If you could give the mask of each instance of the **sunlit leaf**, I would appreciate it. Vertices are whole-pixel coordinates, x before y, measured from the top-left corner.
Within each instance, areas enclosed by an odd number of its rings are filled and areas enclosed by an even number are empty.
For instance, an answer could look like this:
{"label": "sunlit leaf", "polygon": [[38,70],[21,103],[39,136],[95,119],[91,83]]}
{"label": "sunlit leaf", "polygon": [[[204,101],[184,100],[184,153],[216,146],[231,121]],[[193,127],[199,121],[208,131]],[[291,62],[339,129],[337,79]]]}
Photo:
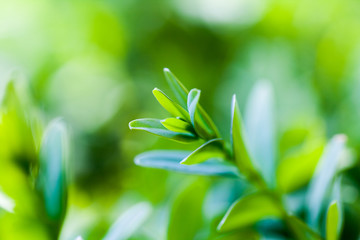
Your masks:
{"label": "sunlit leaf", "polygon": [[110,228],[103,239],[104,240],[126,240],[130,238],[147,219],[150,215],[152,211],[152,208],[150,204],[146,202],[138,203],[127,210],[122,214]]}
{"label": "sunlit leaf", "polygon": [[204,109],[200,106],[199,102],[200,96],[201,91],[197,89],[192,89],[189,93],[188,95],[187,106],[191,121],[198,135],[205,139],[210,139],[217,138],[219,135],[215,125],[211,119],[207,114]]}
{"label": "sunlit leaf", "polygon": [[183,160],[179,163],[187,165],[197,164],[205,161],[209,159],[217,158],[222,159],[226,159],[226,155],[222,149],[223,140],[221,139],[214,139],[205,143],[198,148]]}
{"label": "sunlit leaf", "polygon": [[0,209],[3,209],[9,212],[13,213],[14,211],[15,204],[14,200],[4,193],[0,187]]}
{"label": "sunlit leaf", "polygon": [[166,239],[170,240],[174,240],[195,239],[197,234],[201,228],[203,219],[202,216],[202,206],[206,192],[208,188],[208,182],[204,181],[201,179],[196,179],[195,181],[187,185],[184,190],[181,191],[176,198],[173,204],[170,214],[167,237]]}
{"label": "sunlit leaf", "polygon": [[66,167],[68,159],[68,136],[66,127],[64,123],[61,119],[55,119],[50,123],[45,132],[42,141],[40,152],[39,185],[43,193],[45,204],[45,208],[48,215],[51,220],[61,221],[64,216],[66,211],[67,195]]}
{"label": "sunlit leaf", "polygon": [[183,142],[189,142],[197,140],[197,136],[189,132],[188,133],[180,132],[174,132],[169,130],[165,128],[159,119],[152,119],[149,118],[145,119],[140,119],[132,121],[129,124],[130,129],[141,130],[160,136],[176,141]]}
{"label": "sunlit leaf", "polygon": [[338,239],[340,224],[339,210],[338,203],[335,201],[330,204],[330,205],[327,212],[326,223],[326,239],[329,240],[336,240]]}
{"label": "sunlit leaf", "polygon": [[147,167],[156,168],[174,171],[188,174],[203,175],[217,176],[230,177],[240,177],[237,167],[230,163],[225,161],[221,161],[214,159],[209,160],[205,162],[188,166],[179,163],[188,156],[192,152],[184,151],[158,150],[156,151],[151,151],[143,153],[139,155],[135,158],[135,163],[140,166]]}
{"label": "sunlit leaf", "polygon": [[308,220],[311,226],[318,227],[318,223],[326,195],[331,187],[336,173],[337,167],[341,158],[343,152],[345,149],[346,136],[342,135],[335,135],[331,140],[326,147],[324,152],[321,157],[314,176],[310,183],[309,189],[307,193],[307,204]]}
{"label": "sunlit leaf", "polygon": [[255,193],[241,198],[233,204],[229,209],[226,214],[221,221],[217,229],[222,232],[229,231],[246,227],[250,226],[261,220],[268,218],[278,218],[282,217],[283,213],[279,205],[269,194],[265,193]]}
{"label": "sunlit leaf", "polygon": [[254,166],[251,158],[249,154],[247,144],[244,131],[242,119],[238,105],[236,100],[236,96],[234,94],[232,101],[232,105],[231,110],[232,108],[231,125],[231,141],[234,159],[240,170],[242,174],[250,178],[257,178],[257,172]]}
{"label": "sunlit leaf", "polygon": [[162,125],[167,129],[174,132],[189,133],[193,133],[194,131],[194,130],[191,124],[178,118],[166,118],[168,119],[161,120]]}
{"label": "sunlit leaf", "polygon": [[252,153],[253,158],[267,183],[271,186],[275,186],[275,167],[276,169],[275,156],[276,153],[275,148],[276,144],[274,114],[274,102],[272,89],[270,83],[266,82],[260,82],[255,85],[252,91],[247,102],[245,114],[245,124],[248,136],[249,151]]}
{"label": "sunlit leaf", "polygon": [[286,193],[296,190],[302,187],[310,181],[324,148],[324,144],[323,141],[309,141],[300,148],[293,152],[280,162],[278,167],[276,176],[279,189]]}
{"label": "sunlit leaf", "polygon": [[167,95],[160,90],[156,88],[153,91],[154,96],[155,96],[158,101],[162,106],[162,107],[175,117],[179,117],[185,120],[190,122],[190,118],[188,112],[178,104],[170,99]]}
{"label": "sunlit leaf", "polygon": [[173,92],[180,104],[183,108],[186,108],[187,104],[187,99],[189,91],[186,88],[177,78],[168,68],[164,68],[164,73],[168,83],[170,86]]}

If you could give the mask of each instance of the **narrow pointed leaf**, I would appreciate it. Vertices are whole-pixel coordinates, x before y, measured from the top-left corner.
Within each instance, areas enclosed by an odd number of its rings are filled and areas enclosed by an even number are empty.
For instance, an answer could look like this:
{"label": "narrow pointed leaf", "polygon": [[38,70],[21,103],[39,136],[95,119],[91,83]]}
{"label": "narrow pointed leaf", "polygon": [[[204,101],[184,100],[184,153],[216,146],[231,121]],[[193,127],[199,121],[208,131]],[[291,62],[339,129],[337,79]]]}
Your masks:
{"label": "narrow pointed leaf", "polygon": [[269,195],[265,193],[256,193],[241,198],[233,204],[229,209],[226,214],[223,218],[218,226],[218,231],[223,232],[249,227],[259,221],[268,218],[278,218],[282,217],[283,213],[280,207],[276,201]]}
{"label": "narrow pointed leaf", "polygon": [[323,153],[315,172],[315,175],[310,183],[309,189],[307,193],[307,204],[308,220],[310,225],[314,227],[318,227],[320,215],[322,208],[325,203],[326,195],[331,188],[334,178],[336,174],[337,167],[345,148],[346,137],[343,135],[337,135],[332,138],[330,142],[326,147],[324,153]]}
{"label": "narrow pointed leaf", "polygon": [[178,101],[183,108],[185,108],[187,105],[187,97],[189,92],[186,88],[177,78],[168,68],[164,68],[164,74],[169,85]]}
{"label": "narrow pointed leaf", "polygon": [[130,238],[141,226],[150,215],[152,211],[152,208],[150,204],[145,202],[140,202],[142,203],[138,203],[130,208],[122,214],[110,228],[103,240],[126,240]]}
{"label": "narrow pointed leaf", "polygon": [[155,97],[165,110],[166,110],[175,117],[179,117],[185,120],[190,122],[190,118],[189,115],[185,109],[175,102],[170,99],[167,95],[160,90],[156,88],[153,91],[153,93]]}
{"label": "narrow pointed leaf", "polygon": [[234,94],[232,102],[232,109],[231,132],[231,141],[234,159],[240,170],[242,174],[250,178],[257,177],[256,175],[258,174],[253,164],[252,160],[248,151],[245,132],[244,132],[242,119],[238,105],[236,100],[236,96]]}
{"label": "narrow pointed leaf", "polygon": [[297,239],[301,239],[308,240],[306,239],[317,240],[323,240],[323,238],[316,232],[312,229],[305,223],[300,219],[295,216],[287,216],[286,219],[287,224],[289,225],[292,231],[297,237]]}
{"label": "narrow pointed leaf", "polygon": [[329,240],[336,240],[338,239],[340,224],[339,209],[338,205],[336,201],[335,201],[330,204],[330,205],[327,212],[326,223],[326,239]]}
{"label": "narrow pointed leaf", "polygon": [[45,131],[40,150],[40,162],[39,179],[40,189],[42,190],[44,198],[46,211],[50,219],[54,221],[60,221],[65,215],[67,199],[66,167],[68,159],[68,139],[66,126],[61,119],[56,119],[51,122]]}
{"label": "narrow pointed leaf", "polygon": [[191,142],[197,140],[197,137],[193,134],[189,132],[190,133],[178,132],[174,132],[167,129],[162,125],[161,120],[157,119],[152,119],[148,118],[146,119],[140,119],[132,121],[129,124],[130,129],[141,130],[157,135],[163,137],[176,141],[183,142]]}
{"label": "narrow pointed leaf", "polygon": [[201,107],[199,103],[200,95],[201,91],[197,89],[192,89],[189,93],[187,102],[188,112],[189,112],[191,121],[198,135],[205,139],[209,140],[214,138],[218,138],[219,135],[215,125],[211,119],[207,114]]}
{"label": "narrow pointed leaf", "polygon": [[202,175],[218,176],[229,177],[240,177],[238,170],[234,165],[228,162],[212,159],[205,162],[190,166],[181,164],[179,163],[188,156],[192,152],[186,151],[156,150],[158,151],[154,151],[146,152],[135,157],[135,164],[145,167],[155,168],[169,170],[187,174]]}
{"label": "narrow pointed leaf", "polygon": [[259,170],[268,184],[271,186],[275,186],[275,148],[276,144],[275,131],[273,94],[271,86],[268,82],[258,82],[252,90],[247,102],[245,114],[245,124],[248,136],[249,150],[252,153],[253,159],[259,167]]}
{"label": "narrow pointed leaf", "polygon": [[221,139],[214,139],[207,142],[202,145],[183,160],[182,159],[181,164],[189,165],[196,164],[206,161],[213,158],[226,159],[226,155],[225,155],[223,150],[222,149],[223,140]]}
{"label": "narrow pointed leaf", "polygon": [[194,131],[192,125],[187,122],[182,120],[183,119],[175,118],[166,118],[168,119],[161,120],[162,125],[167,129],[171,131],[183,133],[190,133],[194,134]]}

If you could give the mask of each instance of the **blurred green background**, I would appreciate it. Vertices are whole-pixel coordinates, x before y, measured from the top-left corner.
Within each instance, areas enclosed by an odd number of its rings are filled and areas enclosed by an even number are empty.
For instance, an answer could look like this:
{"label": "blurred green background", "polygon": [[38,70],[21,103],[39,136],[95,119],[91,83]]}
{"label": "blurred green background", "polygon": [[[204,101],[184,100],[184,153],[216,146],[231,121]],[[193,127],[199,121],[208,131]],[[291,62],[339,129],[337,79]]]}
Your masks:
{"label": "blurred green background", "polygon": [[[18,214],[0,212],[0,239],[52,239],[37,209],[40,204],[32,191],[27,165],[36,160],[37,147],[46,122],[61,115],[71,128],[71,143],[69,207],[60,239],[75,239],[79,234],[85,239],[101,239],[114,221],[128,208],[138,202],[150,202],[154,207],[149,219],[136,230],[132,239],[167,239],[167,230],[181,233],[181,227],[194,222],[181,239],[205,239],[214,232],[214,227],[229,206],[239,195],[243,187],[241,182],[187,176],[158,170],[140,168],[133,164],[134,156],[144,151],[156,148],[183,149],[182,145],[128,129],[128,122],[136,118],[167,116],[150,93],[154,87],[169,90],[162,72],[163,67],[169,67],[187,87],[202,89],[201,103],[214,119],[225,137],[229,138],[230,102],[232,94],[236,92],[242,109],[254,83],[265,78],[273,84],[276,100],[277,138],[279,142],[278,156],[284,156],[290,148],[309,138],[323,141],[338,133],[345,133],[356,157],[360,144],[360,2],[355,0],[289,1],[285,0],[161,0],[101,0],[13,0],[0,2],[0,101],[2,101],[0,124],[0,189],[14,200]],[[348,174],[350,203],[357,203],[359,176],[357,166]],[[16,78],[18,83],[13,92],[5,87],[11,78]],[[195,146],[184,146],[191,150]]]}

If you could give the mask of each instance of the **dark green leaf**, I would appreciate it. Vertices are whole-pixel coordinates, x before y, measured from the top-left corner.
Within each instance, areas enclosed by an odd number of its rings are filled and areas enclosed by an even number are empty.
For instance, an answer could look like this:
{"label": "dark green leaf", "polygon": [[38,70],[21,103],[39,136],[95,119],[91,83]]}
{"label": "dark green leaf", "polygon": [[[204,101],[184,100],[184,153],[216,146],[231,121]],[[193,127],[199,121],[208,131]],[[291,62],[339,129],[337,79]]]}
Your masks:
{"label": "dark green leaf", "polygon": [[168,119],[161,120],[162,125],[167,129],[171,131],[185,133],[192,133],[193,135],[194,131],[193,128],[191,124],[178,118],[166,118]]}
{"label": "dark green leaf", "polygon": [[241,198],[234,203],[232,205],[229,209],[224,217],[219,224],[217,230],[223,232],[238,229],[244,228],[252,225],[261,220],[268,218],[278,218],[282,217],[283,213],[280,206],[278,204],[269,194],[265,193],[255,193]]}
{"label": "dark green leaf", "polygon": [[132,121],[129,124],[130,129],[141,130],[160,136],[176,141],[183,142],[188,143],[186,142],[191,142],[197,140],[197,138],[193,133],[174,132],[167,129],[162,125],[161,120],[157,119],[152,119],[148,118],[146,119],[140,119]]}
{"label": "dark green leaf", "polygon": [[51,220],[60,221],[65,215],[67,199],[66,165],[68,160],[68,139],[66,127],[64,123],[61,119],[56,119],[51,122],[45,131],[40,150],[40,162],[39,179],[40,189],[42,190],[45,202],[46,212]]}
{"label": "dark green leaf", "polygon": [[231,132],[231,141],[234,159],[240,170],[242,174],[250,178],[258,178],[258,174],[254,166],[251,158],[248,151],[243,125],[242,119],[238,105],[236,100],[236,96],[234,94],[232,101],[232,109]]}
{"label": "dark green leaf", "polygon": [[181,164],[189,165],[196,164],[203,162],[209,159],[217,158],[222,159],[226,159],[226,155],[222,149],[223,140],[221,139],[214,139],[207,142],[202,145],[183,160],[182,159]]}
{"label": "dark green leaf", "polygon": [[294,234],[296,235],[297,239],[306,240],[322,240],[322,237],[301,220],[295,216],[287,216],[286,219],[287,222]]}
{"label": "dark green leaf", "polygon": [[187,104],[187,97],[189,92],[186,88],[176,77],[168,68],[164,68],[164,73],[169,85],[171,85],[170,86],[178,101],[183,108],[186,108]]}
{"label": "dark green leaf", "polygon": [[190,118],[188,112],[183,108],[175,102],[170,99],[167,95],[160,90],[156,88],[153,91],[153,93],[155,97],[165,110],[166,110],[175,117],[179,117],[185,120],[190,122]]}
{"label": "dark green leaf", "polygon": [[139,155],[135,159],[135,163],[140,166],[147,167],[163,169],[189,174],[202,175],[218,176],[229,177],[240,177],[239,173],[236,167],[232,164],[228,162],[212,159],[202,163],[194,165],[187,166],[179,163],[191,153],[188,151],[182,151],[160,150],[147,152]]}

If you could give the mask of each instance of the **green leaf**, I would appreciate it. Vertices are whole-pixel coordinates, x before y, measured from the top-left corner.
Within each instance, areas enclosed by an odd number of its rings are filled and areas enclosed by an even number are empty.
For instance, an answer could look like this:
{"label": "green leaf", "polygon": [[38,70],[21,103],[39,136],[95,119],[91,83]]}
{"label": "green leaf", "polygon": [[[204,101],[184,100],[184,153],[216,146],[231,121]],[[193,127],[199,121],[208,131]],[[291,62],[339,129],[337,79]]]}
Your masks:
{"label": "green leaf", "polygon": [[197,164],[208,160],[209,159],[217,158],[222,159],[226,159],[226,155],[222,149],[223,140],[221,139],[214,139],[205,143],[198,148],[194,151],[188,156],[179,163],[187,165]]}
{"label": "green leaf", "polygon": [[330,205],[327,212],[326,223],[326,239],[329,240],[337,240],[338,238],[339,231],[340,227],[339,208],[337,202],[338,201],[333,201]]}
{"label": "green leaf", "polygon": [[42,190],[45,203],[45,209],[50,219],[57,222],[62,221],[65,215],[67,202],[67,191],[66,168],[67,162],[69,157],[68,148],[69,147],[67,130],[64,122],[60,119],[54,119],[48,126],[44,134],[40,150],[40,161],[39,178],[38,176],[40,190]]}
{"label": "green leaf", "polygon": [[252,153],[253,159],[259,167],[259,170],[266,181],[271,186],[275,186],[275,180],[276,164],[275,160],[276,148],[275,126],[274,117],[274,107],[273,92],[270,83],[263,81],[257,83],[251,92],[247,102],[245,114],[245,124],[248,136],[249,151]]}
{"label": "green leaf", "polygon": [[277,184],[279,188],[282,192],[287,193],[297,190],[307,184],[311,179],[315,170],[317,164],[320,158],[324,148],[324,143],[321,139],[320,141],[308,141],[300,148],[293,152],[282,160],[279,165],[277,171],[276,178],[277,176]]}
{"label": "green leaf", "polygon": [[166,118],[168,119],[161,120],[162,125],[167,129],[174,132],[186,133],[190,133],[194,134],[194,130],[191,124],[178,118]]}
{"label": "green leaf", "polygon": [[161,120],[157,119],[153,119],[148,118],[144,119],[140,119],[131,121],[129,124],[130,129],[141,130],[163,137],[176,141],[181,142],[186,142],[184,143],[191,142],[197,140],[197,136],[191,133],[178,132],[174,132],[167,129],[162,125]]}
{"label": "green leaf", "polygon": [[176,97],[178,101],[183,108],[186,108],[187,104],[187,97],[189,92],[186,88],[177,78],[168,68],[164,68],[164,74],[169,85]]}
{"label": "green leaf", "polygon": [[331,140],[326,147],[325,151],[322,155],[318,165],[316,169],[315,174],[310,183],[309,190],[308,188],[306,203],[308,216],[308,221],[310,225],[316,228],[318,227],[321,210],[325,202],[326,196],[331,188],[335,176],[337,171],[337,167],[343,153],[345,149],[346,137],[345,135],[335,135]]}
{"label": "green leaf", "polygon": [[254,166],[251,158],[248,151],[247,144],[245,140],[245,133],[243,128],[243,124],[241,114],[236,100],[236,96],[234,94],[232,101],[232,108],[231,131],[231,142],[233,153],[234,159],[240,170],[240,172],[250,179],[257,179],[258,175],[257,171]]}
{"label": "green leaf", "polygon": [[[201,231],[202,223],[203,219],[202,214],[202,209],[203,203],[209,184],[205,179],[198,178],[193,181],[189,183],[185,182],[185,186],[181,186],[180,192],[173,203],[172,208],[170,214],[167,237],[166,239],[171,240],[175,240],[196,239],[197,232]],[[179,192],[178,188],[176,192]]]}
{"label": "green leaf", "polygon": [[11,198],[0,189],[0,209],[7,210],[5,211],[13,213],[14,211],[15,203],[13,199]]}
{"label": "green leaf", "polygon": [[152,208],[150,204],[146,202],[138,203],[127,210],[122,214],[110,228],[103,239],[104,240],[126,240],[130,238],[148,218],[152,212]]}
{"label": "green leaf", "polygon": [[297,239],[306,240],[322,240],[322,237],[316,232],[312,229],[305,223],[301,220],[295,216],[287,216],[286,219],[287,224],[289,225],[291,229],[294,233],[296,235]]}
{"label": "green leaf", "polygon": [[183,151],[161,150],[156,150],[143,153],[135,157],[135,164],[139,165],[139,166],[155,168],[169,170],[188,174],[203,175],[217,176],[228,177],[240,177],[238,169],[231,163],[214,159],[209,160],[205,162],[190,166],[186,165],[180,164],[181,161],[187,157],[191,153],[188,151]]}
{"label": "green leaf", "polygon": [[215,125],[211,119],[205,111],[200,105],[199,103],[200,95],[201,91],[197,89],[192,89],[189,93],[188,95],[187,106],[191,121],[197,134],[203,138],[208,140],[219,137],[219,134],[217,129]]}
{"label": "green leaf", "polygon": [[257,193],[251,194],[241,198],[234,203],[232,205],[229,209],[226,214],[223,218],[218,226],[218,231],[222,232],[249,227],[259,221],[268,218],[279,218],[283,216],[283,213],[280,206],[278,204],[268,193]]}
{"label": "green leaf", "polygon": [[167,95],[160,90],[156,88],[153,91],[153,93],[155,97],[165,110],[166,110],[175,117],[179,117],[185,120],[190,122],[190,118],[189,115],[186,110],[179,105],[175,102],[170,99]]}

